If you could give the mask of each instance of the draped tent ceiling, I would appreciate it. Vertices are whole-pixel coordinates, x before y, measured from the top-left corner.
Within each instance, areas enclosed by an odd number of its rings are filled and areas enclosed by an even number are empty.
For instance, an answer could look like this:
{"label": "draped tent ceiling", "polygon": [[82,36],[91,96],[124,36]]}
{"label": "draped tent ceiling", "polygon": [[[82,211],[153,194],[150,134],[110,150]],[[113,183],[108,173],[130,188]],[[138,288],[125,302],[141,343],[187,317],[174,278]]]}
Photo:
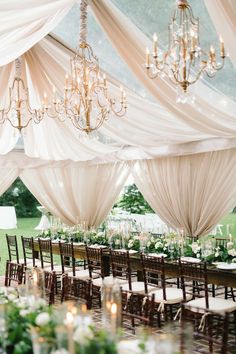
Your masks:
{"label": "draped tent ceiling", "polygon": [[[126,88],[128,103],[127,116],[121,118],[111,117],[103,125],[96,136],[83,135],[69,122],[61,122],[47,117],[38,125],[31,123],[22,133],[24,151],[12,152],[20,137],[19,132],[7,123],[0,127],[0,165],[4,175],[0,192],[6,190],[8,186],[7,180],[13,180],[20,174],[33,192],[38,194],[27,176],[27,168],[31,171],[32,177],[35,169],[40,173],[46,169],[55,168],[60,169],[73,163],[80,168],[96,166],[105,163],[112,168],[119,166],[128,171],[133,162],[125,165],[122,161],[155,159],[154,163],[158,163],[157,158],[168,158],[175,156],[189,155],[190,166],[194,158],[190,155],[208,152],[211,159],[211,151],[222,151],[221,160],[224,154],[229,154],[234,160],[236,144],[236,101],[202,80],[194,86],[195,104],[176,104],[176,90],[166,79],[150,80],[147,76],[143,65],[145,58],[145,48],[151,44],[150,37],[141,30],[117,5],[116,0],[90,0],[89,4],[92,13],[123,63],[132,74],[146,97],[142,97],[139,90],[132,90],[127,80]],[[65,73],[69,71],[70,58],[74,53],[72,47],[51,33],[73,6],[79,7],[75,0],[27,0],[22,3],[16,0],[3,0],[0,4],[0,81],[1,85],[0,108],[5,104],[9,86],[14,78],[15,70],[13,60],[21,55],[23,59],[23,78],[28,84],[31,105],[37,107],[41,101],[44,91],[50,96],[53,84],[61,95],[64,85]],[[225,39],[226,45],[235,66],[235,42],[229,38],[223,23],[229,23],[230,36],[235,36],[236,28],[236,12],[231,10],[232,0],[219,1],[204,0],[216,28]],[[107,73],[110,91],[115,96],[118,92],[122,79],[122,70],[119,79]],[[62,214],[59,207],[49,203],[49,208],[62,217],[65,222],[73,223],[78,212],[78,205],[75,207],[77,214],[71,212],[72,217]],[[91,221],[91,225],[101,221],[111,205],[109,202],[105,212],[95,220]],[[123,183],[117,183],[116,197]],[[232,191],[228,192],[229,198],[232,202]],[[221,22],[219,26],[219,11],[221,15]],[[202,232],[209,230],[204,226]],[[171,222],[166,218],[167,223],[178,224]],[[219,216],[218,213],[211,226]],[[218,6],[214,7],[216,1]]]}

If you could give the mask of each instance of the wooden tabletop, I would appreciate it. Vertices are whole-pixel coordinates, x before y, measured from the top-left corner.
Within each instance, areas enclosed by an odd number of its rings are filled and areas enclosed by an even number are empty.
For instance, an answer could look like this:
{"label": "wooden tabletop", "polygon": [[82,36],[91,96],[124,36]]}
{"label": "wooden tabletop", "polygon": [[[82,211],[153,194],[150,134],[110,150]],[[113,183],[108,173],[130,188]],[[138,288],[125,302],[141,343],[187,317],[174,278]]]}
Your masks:
{"label": "wooden tabletop", "polygon": [[[221,285],[236,288],[236,270],[222,270],[218,269],[213,265],[208,265],[208,280],[209,284]],[[166,268],[165,272],[168,277],[170,276],[177,277],[179,276],[179,269],[177,261],[165,260]],[[74,242],[74,248],[75,258],[80,259],[86,259],[86,253],[85,246],[77,245]],[[139,253],[135,255],[130,255],[131,265],[132,270],[137,270],[141,271],[142,270]],[[60,254],[59,247],[58,243],[54,243],[52,247],[53,249],[53,254]],[[109,252],[104,251],[104,256],[105,260],[109,265]],[[38,251],[38,243],[39,242],[35,241],[35,250]]]}

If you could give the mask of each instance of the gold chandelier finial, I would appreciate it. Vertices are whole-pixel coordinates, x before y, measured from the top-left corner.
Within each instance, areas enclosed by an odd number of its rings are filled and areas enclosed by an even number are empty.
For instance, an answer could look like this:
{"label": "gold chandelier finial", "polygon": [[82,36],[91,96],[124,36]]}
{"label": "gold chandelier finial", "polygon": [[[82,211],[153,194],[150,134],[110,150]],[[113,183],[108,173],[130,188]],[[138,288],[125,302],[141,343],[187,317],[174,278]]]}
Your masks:
{"label": "gold chandelier finial", "polygon": [[221,62],[219,62],[215,49],[212,45],[209,51],[205,52],[200,46],[199,29],[199,19],[194,17],[192,9],[187,0],[177,0],[175,10],[168,25],[169,38],[168,49],[162,53],[158,47],[158,38],[156,34],[153,35],[153,50],[151,54],[148,48],[146,51],[146,67],[148,76],[152,79],[160,76],[163,77],[167,76],[172,83],[179,89],[177,96],[177,102],[185,103],[188,99],[188,88],[199,80],[202,74],[206,74],[210,78],[214,77],[219,70],[223,68],[225,57],[225,51],[223,39],[220,37],[220,54]]}

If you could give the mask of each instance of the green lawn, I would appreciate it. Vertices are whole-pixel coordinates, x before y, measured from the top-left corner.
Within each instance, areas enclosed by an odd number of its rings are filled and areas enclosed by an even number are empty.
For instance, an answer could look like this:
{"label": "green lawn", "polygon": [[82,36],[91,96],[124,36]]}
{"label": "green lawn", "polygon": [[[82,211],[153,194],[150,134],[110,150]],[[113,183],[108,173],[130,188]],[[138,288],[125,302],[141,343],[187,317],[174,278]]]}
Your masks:
{"label": "green lawn", "polygon": [[[21,235],[28,236],[36,236],[40,232],[33,229],[38,225],[40,219],[38,218],[18,218],[18,227],[17,229],[7,230],[0,230],[0,239],[2,239],[0,250],[0,255],[1,259],[0,266],[0,275],[4,274],[5,268],[5,263],[8,256],[7,247],[5,237],[6,232],[10,235],[17,235],[19,243],[20,258],[21,256],[22,258],[22,250],[20,237]],[[227,215],[218,223],[223,225],[222,229],[223,235],[221,236],[226,236],[227,234],[227,224],[232,224],[233,226],[233,230],[231,231],[232,235],[236,236],[236,214],[231,213]],[[220,234],[216,235],[220,237]]]}
{"label": "green lawn", "polygon": [[32,237],[36,236],[36,235],[40,232],[33,229],[38,225],[40,218],[18,218],[17,221],[18,225],[18,229],[4,230],[0,230],[0,238],[1,242],[0,253],[1,260],[0,265],[0,275],[4,274],[5,270],[5,265],[7,257],[8,259],[7,243],[6,245],[5,234],[7,233],[10,235],[17,235],[18,239],[18,245],[21,259],[23,257],[20,236],[22,235]]}

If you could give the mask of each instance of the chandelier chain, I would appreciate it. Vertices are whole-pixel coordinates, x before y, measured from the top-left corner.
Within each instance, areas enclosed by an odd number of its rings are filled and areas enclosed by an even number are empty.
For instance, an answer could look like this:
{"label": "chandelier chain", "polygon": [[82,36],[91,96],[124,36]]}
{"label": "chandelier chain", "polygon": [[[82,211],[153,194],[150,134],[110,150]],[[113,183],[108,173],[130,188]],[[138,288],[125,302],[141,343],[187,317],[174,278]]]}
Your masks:
{"label": "chandelier chain", "polygon": [[87,16],[88,0],[81,0],[80,7],[80,35],[79,33],[80,38],[79,43],[86,43],[87,39]]}
{"label": "chandelier chain", "polygon": [[15,59],[15,71],[16,77],[21,78],[22,72],[22,57],[18,57],[20,58]]}

